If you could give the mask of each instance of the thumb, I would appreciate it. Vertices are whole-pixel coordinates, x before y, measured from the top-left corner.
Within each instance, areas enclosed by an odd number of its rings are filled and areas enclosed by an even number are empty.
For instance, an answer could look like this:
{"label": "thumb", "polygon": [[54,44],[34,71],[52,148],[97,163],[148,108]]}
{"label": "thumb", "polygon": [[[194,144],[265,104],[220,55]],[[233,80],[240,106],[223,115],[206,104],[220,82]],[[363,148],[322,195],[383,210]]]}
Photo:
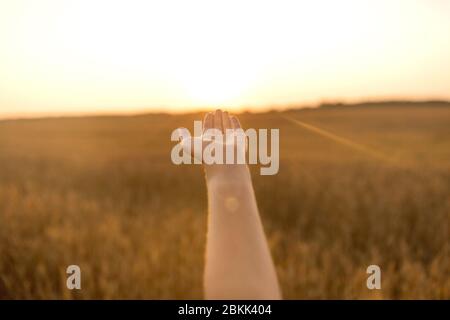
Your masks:
{"label": "thumb", "polygon": [[180,143],[184,151],[185,152],[189,154],[194,158],[201,161],[202,159],[203,141],[201,137],[195,137],[187,136],[189,137],[182,138]]}

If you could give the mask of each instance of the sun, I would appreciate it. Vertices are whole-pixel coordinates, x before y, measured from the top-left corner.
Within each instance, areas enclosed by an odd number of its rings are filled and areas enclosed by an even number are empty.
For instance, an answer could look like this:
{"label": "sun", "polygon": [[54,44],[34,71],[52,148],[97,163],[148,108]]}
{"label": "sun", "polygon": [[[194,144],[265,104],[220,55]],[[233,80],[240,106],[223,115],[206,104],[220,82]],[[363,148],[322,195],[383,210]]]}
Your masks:
{"label": "sun", "polygon": [[234,78],[230,72],[218,72],[214,73],[207,70],[198,70],[185,75],[184,77],[182,85],[189,97],[200,104],[205,104],[222,105],[231,103],[232,100],[237,98],[245,86],[244,82]]}
{"label": "sun", "polygon": [[215,55],[204,59],[192,58],[190,63],[183,66],[179,66],[176,71],[180,85],[192,103],[200,105],[213,105],[217,106],[224,105],[231,106],[236,105],[243,93],[250,88],[257,73],[257,70],[240,59],[234,59],[222,54],[213,54]]}

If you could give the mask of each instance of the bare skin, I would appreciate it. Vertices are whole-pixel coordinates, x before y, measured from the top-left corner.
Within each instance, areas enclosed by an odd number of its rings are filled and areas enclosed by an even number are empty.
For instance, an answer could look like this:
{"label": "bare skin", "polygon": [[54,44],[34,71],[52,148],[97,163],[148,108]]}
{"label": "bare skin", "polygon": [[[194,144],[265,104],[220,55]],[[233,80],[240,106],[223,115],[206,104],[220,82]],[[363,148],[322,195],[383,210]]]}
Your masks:
{"label": "bare skin", "polygon": [[[281,299],[281,295],[275,269],[265,236],[257,206],[248,166],[244,164],[214,164],[208,165],[204,164],[208,194],[209,212],[204,281],[205,299]],[[223,132],[227,129],[237,129],[242,128],[237,118],[219,110],[206,115],[203,124],[203,130],[217,129]]]}

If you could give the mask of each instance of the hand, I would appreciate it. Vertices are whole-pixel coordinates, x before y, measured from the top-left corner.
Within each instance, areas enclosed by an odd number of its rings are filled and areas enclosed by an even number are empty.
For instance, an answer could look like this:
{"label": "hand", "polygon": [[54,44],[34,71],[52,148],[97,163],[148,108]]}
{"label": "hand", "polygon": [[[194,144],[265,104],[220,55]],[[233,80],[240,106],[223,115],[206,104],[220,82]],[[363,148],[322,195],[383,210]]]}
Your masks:
{"label": "hand", "polygon": [[[239,121],[236,116],[231,116],[225,111],[217,110],[214,112],[207,113],[203,121],[203,131],[202,135],[198,137],[188,138],[182,140],[183,148],[185,148],[186,152],[190,152],[192,157],[202,160],[206,173],[208,179],[218,175],[222,175],[226,177],[235,173],[241,175],[249,169],[245,164],[246,138]],[[206,149],[213,150],[222,150],[222,163],[214,163],[211,159],[205,158],[205,155],[209,154]],[[226,164],[226,156],[227,150],[232,150],[234,154],[232,164]],[[195,144],[202,147],[196,149]],[[217,139],[217,135],[220,135],[220,139]]]}

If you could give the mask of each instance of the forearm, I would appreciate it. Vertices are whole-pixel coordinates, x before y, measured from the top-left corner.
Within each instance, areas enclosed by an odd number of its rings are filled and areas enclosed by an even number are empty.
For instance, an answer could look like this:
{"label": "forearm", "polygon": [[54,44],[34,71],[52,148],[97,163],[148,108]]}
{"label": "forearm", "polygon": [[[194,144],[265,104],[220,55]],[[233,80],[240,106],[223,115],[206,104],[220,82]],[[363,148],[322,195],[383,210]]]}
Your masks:
{"label": "forearm", "polygon": [[235,165],[224,170],[207,170],[207,179],[209,210],[205,277],[205,290],[206,298],[213,299],[280,299],[280,293],[275,271],[266,240],[257,207],[248,167],[244,165]]}

